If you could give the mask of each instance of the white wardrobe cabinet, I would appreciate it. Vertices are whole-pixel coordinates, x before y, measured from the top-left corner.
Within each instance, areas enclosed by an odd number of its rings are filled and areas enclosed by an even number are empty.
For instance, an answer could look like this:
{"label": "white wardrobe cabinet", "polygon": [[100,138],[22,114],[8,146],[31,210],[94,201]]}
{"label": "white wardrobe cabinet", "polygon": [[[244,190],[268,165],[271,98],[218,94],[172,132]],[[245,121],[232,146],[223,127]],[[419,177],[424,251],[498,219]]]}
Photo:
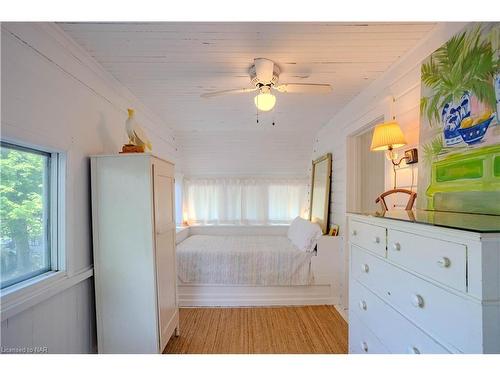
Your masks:
{"label": "white wardrobe cabinet", "polygon": [[91,157],[93,249],[94,259],[98,353],[162,353],[172,334],[178,334],[179,320],[176,291],[175,231],[174,200],[174,165],[148,154],[126,154],[122,155],[100,155]]}

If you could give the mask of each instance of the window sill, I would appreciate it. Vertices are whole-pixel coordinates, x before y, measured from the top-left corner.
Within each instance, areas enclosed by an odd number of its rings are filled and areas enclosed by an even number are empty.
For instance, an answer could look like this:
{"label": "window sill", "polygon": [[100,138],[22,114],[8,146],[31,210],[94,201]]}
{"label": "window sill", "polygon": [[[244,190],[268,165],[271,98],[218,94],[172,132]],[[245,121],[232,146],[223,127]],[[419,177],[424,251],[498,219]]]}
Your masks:
{"label": "window sill", "polygon": [[265,227],[263,228],[272,227],[289,227],[291,223],[279,223],[257,224],[235,224],[225,223],[221,224],[213,223],[193,223],[188,227],[233,227],[254,228],[260,228]]}
{"label": "window sill", "polygon": [[55,282],[66,276],[66,273],[61,271],[50,271],[24,281],[20,282],[8,287],[1,290],[0,295],[2,303],[11,296],[17,294],[34,287],[41,288],[45,285]]}
{"label": "window sill", "polygon": [[11,317],[77,284],[93,275],[93,268],[90,267],[72,276],[68,276],[66,272],[62,271],[49,272],[31,279],[4,289],[0,293],[0,313],[2,321]]}

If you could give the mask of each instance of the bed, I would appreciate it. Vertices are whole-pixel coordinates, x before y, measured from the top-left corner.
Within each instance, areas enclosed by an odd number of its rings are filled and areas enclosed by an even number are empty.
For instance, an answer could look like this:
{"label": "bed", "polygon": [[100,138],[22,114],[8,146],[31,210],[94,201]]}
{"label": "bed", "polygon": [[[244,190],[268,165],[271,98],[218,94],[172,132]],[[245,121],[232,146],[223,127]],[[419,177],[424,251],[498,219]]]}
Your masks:
{"label": "bed", "polygon": [[310,260],[314,253],[302,251],[295,247],[287,237],[281,236],[228,236],[194,235],[179,244],[177,248],[177,271],[180,281],[185,284],[240,285],[282,286],[299,285],[312,285],[314,279],[310,264]]}
{"label": "bed", "polygon": [[323,236],[318,242],[316,251],[310,252],[300,251],[292,245],[287,237],[288,226],[196,226],[179,230],[176,237],[177,247],[178,298],[180,306],[251,306],[337,304],[340,298],[344,277],[341,273],[344,256],[342,250],[342,237]]}

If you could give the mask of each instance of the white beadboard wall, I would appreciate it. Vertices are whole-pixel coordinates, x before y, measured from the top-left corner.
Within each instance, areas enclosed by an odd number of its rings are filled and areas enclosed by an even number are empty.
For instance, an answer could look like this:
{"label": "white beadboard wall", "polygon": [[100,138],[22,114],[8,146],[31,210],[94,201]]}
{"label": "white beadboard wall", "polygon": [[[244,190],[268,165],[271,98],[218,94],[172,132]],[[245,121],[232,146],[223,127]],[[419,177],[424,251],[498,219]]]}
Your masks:
{"label": "white beadboard wall", "polygon": [[260,129],[258,130],[236,130],[230,131],[176,132],[176,141],[181,145],[180,149],[181,169],[187,177],[200,176],[270,176],[305,177],[309,162],[310,147],[314,134],[303,131],[282,131],[276,132],[271,129]]}
{"label": "white beadboard wall", "polygon": [[46,348],[47,353],[92,353],[96,351],[96,337],[93,278],[88,278],[83,281],[7,319],[3,319],[1,323],[1,345],[2,349],[23,348],[32,348],[43,352]]}
{"label": "white beadboard wall", "polygon": [[[348,200],[347,182],[348,178],[347,167],[347,144],[349,136],[359,131],[369,123],[381,116],[389,119],[391,115],[395,115],[407,139],[408,145],[404,149],[414,147],[418,144],[419,121],[420,83],[420,63],[426,57],[464,27],[467,23],[439,23],[417,46],[403,56],[381,76],[373,82],[330,120],[328,124],[319,130],[314,141],[312,160],[328,152],[332,152],[332,182],[330,212],[330,221],[340,225],[340,233],[345,234],[346,226],[346,215]],[[347,308],[348,293],[347,289],[348,265],[347,249],[345,248],[338,261],[344,263],[344,282],[341,300],[341,308]],[[411,168],[403,166],[398,174],[398,187],[408,187],[411,183]],[[389,189],[392,185],[392,171],[388,160],[386,166],[386,185]],[[413,179],[417,180],[417,172],[415,167]],[[402,202],[390,202],[395,205]],[[396,102],[391,103],[393,96]]]}
{"label": "white beadboard wall", "polygon": [[[332,170],[331,218],[335,223],[344,224],[347,204],[347,170],[347,140],[348,136],[355,133],[376,118],[382,116],[389,117],[392,112],[396,117],[408,141],[408,146],[400,150],[416,146],[418,142],[420,88],[420,63],[424,59],[450,37],[464,27],[466,23],[441,23],[436,25],[434,30],[413,49],[399,60],[386,72],[333,117],[317,134],[314,142],[312,158],[314,159],[330,151],[333,157]],[[387,162],[387,186],[391,185],[389,163]],[[398,182],[408,179],[398,172]],[[395,97],[395,102],[391,106],[390,97]]]}
{"label": "white beadboard wall", "polygon": [[[126,139],[124,128],[127,106],[136,108],[137,116],[152,140],[155,154],[177,163],[177,153],[172,131],[97,63],[56,25],[49,23],[1,23],[1,139],[20,142],[63,152],[66,156],[66,241],[64,245],[67,261],[67,273],[70,279],[80,280],[83,274],[91,276],[92,261],[89,174],[89,154],[117,153]],[[87,353],[95,351],[95,319],[92,277],[86,277],[82,281],[53,295],[49,292],[45,300],[24,304],[13,312],[2,306],[1,347],[47,347],[48,353]]]}

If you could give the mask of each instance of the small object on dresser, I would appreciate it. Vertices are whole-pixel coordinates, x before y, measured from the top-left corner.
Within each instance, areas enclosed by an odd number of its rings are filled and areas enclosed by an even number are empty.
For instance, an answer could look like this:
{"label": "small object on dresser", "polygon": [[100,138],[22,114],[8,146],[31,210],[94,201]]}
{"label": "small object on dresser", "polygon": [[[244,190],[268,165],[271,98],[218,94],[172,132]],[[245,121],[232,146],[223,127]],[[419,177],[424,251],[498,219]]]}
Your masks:
{"label": "small object on dresser", "polygon": [[119,153],[144,153],[145,149],[143,145],[136,145],[130,144],[126,144],[122,146],[122,151]]}
{"label": "small object on dresser", "polygon": [[330,227],[329,235],[332,236],[338,236],[339,234],[339,225],[335,224]]}

